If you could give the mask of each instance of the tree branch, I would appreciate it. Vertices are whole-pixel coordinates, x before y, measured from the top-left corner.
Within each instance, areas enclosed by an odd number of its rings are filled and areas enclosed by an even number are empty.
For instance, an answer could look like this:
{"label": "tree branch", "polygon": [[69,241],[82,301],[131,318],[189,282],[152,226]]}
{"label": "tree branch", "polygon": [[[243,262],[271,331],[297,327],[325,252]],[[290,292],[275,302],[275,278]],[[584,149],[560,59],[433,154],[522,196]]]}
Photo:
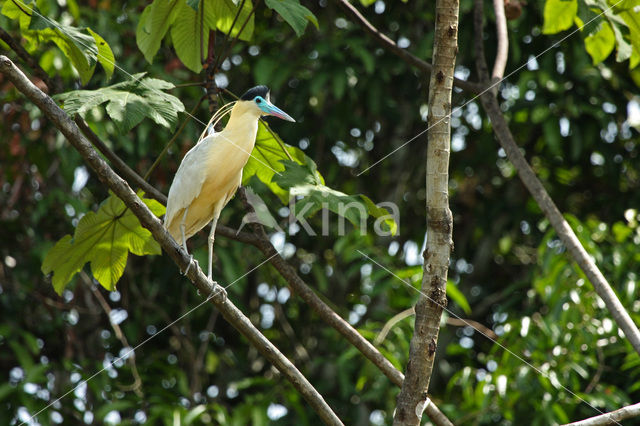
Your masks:
{"label": "tree branch", "polygon": [[[54,124],[81,155],[87,164],[94,170],[101,182],[112,190],[138,218],[143,226],[151,232],[154,238],[174,261],[181,270],[186,270],[191,258],[171,237],[158,219],[137,196],[125,181],[113,171],[94,149],[75,124],[55,103],[52,99],[35,86],[7,57],[0,55],[0,71],[7,76],[14,86],[42,110],[46,117]],[[317,391],[297,369],[251,322],[233,303],[220,292],[213,293],[214,288],[199,267],[191,267],[187,276],[197,289],[203,294],[217,307],[228,322],[248,339],[251,344],[285,376],[307,401],[325,423],[335,425],[343,424]]]}
{"label": "tree branch", "polygon": [[4,29],[0,28],[0,37],[18,56],[24,62],[31,68],[36,76],[43,80],[49,89],[50,92],[57,93],[61,91],[61,84],[58,78],[52,78],[42,69],[38,63],[26,50],[26,49],[8,33]]}
{"label": "tree branch", "polygon": [[[483,106],[492,124],[494,132],[507,157],[516,169],[520,178],[552,225],[571,256],[589,279],[597,293],[602,299],[616,322],[636,351],[640,354],[640,332],[610,285],[593,260],[588,254],[567,222],[528,163],[515,141],[494,94],[487,92],[480,97]],[[477,55],[476,59],[477,69],[481,81],[487,82],[489,78],[485,59],[480,48],[476,50]],[[482,39],[482,12],[477,12],[474,19],[476,43]],[[482,8],[482,0],[475,0],[476,9]]]}
{"label": "tree branch", "polygon": [[[496,21],[496,32],[498,43],[497,48],[497,52],[492,73],[492,83],[496,83],[503,79],[508,57],[509,42],[508,38],[507,25],[504,6],[504,0],[493,0],[494,9]],[[495,84],[493,87],[494,92],[497,92],[499,85]],[[480,42],[484,42],[481,39]]]}
{"label": "tree branch", "polygon": [[628,419],[640,416],[640,403],[636,403],[611,412],[607,413],[583,420],[567,424],[564,426],[594,426],[618,424],[618,422]]}
{"label": "tree branch", "polygon": [[[262,225],[258,223],[252,223],[251,225],[256,237],[254,245],[261,250],[275,268],[288,283],[294,292],[298,294],[320,317],[324,321],[341,334],[382,372],[393,383],[398,386],[402,386],[404,375],[394,367],[386,357],[354,328],[334,311],[302,280],[293,267],[280,256],[275,248],[271,243]],[[426,407],[425,412],[437,426],[453,426],[451,422],[438,408],[432,401]],[[238,190],[238,196],[249,211],[253,210],[252,206],[247,202],[245,189],[241,186]]]}
{"label": "tree branch", "polygon": [[[335,0],[337,3],[345,12],[349,16],[357,23],[381,45],[386,50],[398,56],[410,65],[414,66],[419,69],[428,74],[432,72],[433,66],[429,63],[417,57],[407,50],[399,47],[396,43],[370,23],[355,7],[346,0]],[[477,94],[484,90],[485,86],[471,82],[454,78],[454,85],[471,93]]]}
{"label": "tree branch", "polygon": [[434,41],[433,68],[429,84],[426,174],[426,197],[427,237],[426,246],[423,253],[424,265],[420,296],[415,307],[415,323],[403,385],[397,399],[397,404],[393,425],[419,425],[425,408],[430,402],[427,394],[432,374],[442,313],[447,304],[446,286],[451,252],[453,248],[452,234],[453,220],[448,196],[449,175],[451,103],[457,47],[459,0],[436,0],[435,32]]}

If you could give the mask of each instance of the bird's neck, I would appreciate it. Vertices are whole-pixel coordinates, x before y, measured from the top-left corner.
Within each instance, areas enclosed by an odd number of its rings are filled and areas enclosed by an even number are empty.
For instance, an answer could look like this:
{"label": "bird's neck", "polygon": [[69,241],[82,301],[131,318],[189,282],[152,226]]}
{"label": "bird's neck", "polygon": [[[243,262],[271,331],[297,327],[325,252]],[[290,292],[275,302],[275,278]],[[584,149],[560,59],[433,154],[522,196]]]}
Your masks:
{"label": "bird's neck", "polygon": [[253,149],[257,133],[259,115],[252,109],[239,102],[232,109],[229,120],[223,131],[224,136],[232,140],[243,148],[249,152]]}

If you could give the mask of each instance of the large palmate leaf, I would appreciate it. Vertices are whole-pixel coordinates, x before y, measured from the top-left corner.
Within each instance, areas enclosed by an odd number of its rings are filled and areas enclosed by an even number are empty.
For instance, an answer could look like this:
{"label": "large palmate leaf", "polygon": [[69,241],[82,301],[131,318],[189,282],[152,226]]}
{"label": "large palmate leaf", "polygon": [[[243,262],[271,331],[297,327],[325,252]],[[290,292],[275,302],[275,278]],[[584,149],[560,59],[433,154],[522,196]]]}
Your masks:
{"label": "large palmate leaf", "polygon": [[[60,295],[75,274],[81,270],[86,263],[90,263],[93,276],[109,291],[113,291],[125,268],[129,252],[140,256],[161,253],[160,247],[147,229],[143,228],[134,214],[116,196],[112,195],[101,204],[97,212],[90,212],[83,216],[76,228],[74,236],[66,235],[47,253],[41,268],[44,274],[53,273],[52,282],[55,291]],[[165,208],[158,201],[143,198],[143,202],[158,216],[164,214]]]}
{"label": "large palmate leaf", "polygon": [[[232,0],[156,0],[145,8],[141,16],[137,27],[136,38],[138,46],[148,61],[152,62],[153,58],[159,49],[161,42],[169,33],[176,53],[185,66],[195,72],[200,72],[202,68],[202,57],[207,51],[210,30],[218,30],[227,34],[237,14],[238,18],[230,34],[233,37],[237,36],[243,40],[249,40],[253,34],[254,26],[254,17],[251,12],[253,7],[250,0],[242,1],[242,8]],[[238,31],[245,25],[240,35]]]}
{"label": "large palmate leaf", "polygon": [[265,0],[265,4],[270,8],[276,11],[294,30],[298,37],[302,36],[306,28],[308,22],[312,22],[317,29],[319,26],[317,19],[310,10],[300,4],[299,0]]}
{"label": "large palmate leaf", "polygon": [[546,0],[544,8],[544,24],[542,30],[544,34],[553,34],[568,29],[573,25],[578,9],[578,0]]}
{"label": "large palmate leaf", "polygon": [[283,173],[273,176],[273,181],[282,188],[288,190],[291,198],[299,198],[291,208],[291,213],[297,217],[308,217],[320,210],[325,208],[349,220],[355,226],[365,230],[368,216],[379,219],[379,224],[387,229],[380,229],[395,235],[397,231],[397,224],[391,214],[385,209],[376,205],[366,196],[361,194],[355,195],[348,195],[328,187],[324,183],[317,172],[315,163],[310,160],[304,165],[288,160],[281,160],[285,168]]}
{"label": "large palmate leaf", "polygon": [[130,80],[110,86],[95,90],[83,90],[67,92],[56,96],[55,99],[62,102],[65,111],[71,115],[78,114],[85,116],[91,109],[106,103],[106,110],[121,132],[126,132],[141,122],[145,117],[150,118],[158,124],[173,129],[177,121],[178,113],[184,111],[184,107],[179,99],[162,91],[175,87],[172,83],[163,80],[145,77],[145,73],[140,73],[132,76]]}

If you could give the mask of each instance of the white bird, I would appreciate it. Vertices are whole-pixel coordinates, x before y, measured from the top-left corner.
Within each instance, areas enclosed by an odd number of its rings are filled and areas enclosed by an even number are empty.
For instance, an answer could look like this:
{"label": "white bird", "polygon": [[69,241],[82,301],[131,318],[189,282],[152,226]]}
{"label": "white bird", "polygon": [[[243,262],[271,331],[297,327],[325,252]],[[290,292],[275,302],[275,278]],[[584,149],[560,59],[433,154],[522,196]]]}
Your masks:
{"label": "white bird", "polygon": [[[269,89],[265,86],[257,86],[247,91],[237,102],[223,106],[212,118],[196,145],[186,153],[177,171],[169,191],[164,226],[176,241],[181,241],[183,248],[189,254],[185,241],[211,222],[211,229],[208,239],[208,279],[212,282],[213,247],[217,222],[221,211],[234,195],[242,180],[242,171],[254,147],[258,128],[258,119],[264,115],[272,115],[292,122],[296,121],[269,101]],[[220,132],[211,132],[217,122],[230,111],[230,117],[226,127]],[[184,273],[188,272],[191,262]]]}

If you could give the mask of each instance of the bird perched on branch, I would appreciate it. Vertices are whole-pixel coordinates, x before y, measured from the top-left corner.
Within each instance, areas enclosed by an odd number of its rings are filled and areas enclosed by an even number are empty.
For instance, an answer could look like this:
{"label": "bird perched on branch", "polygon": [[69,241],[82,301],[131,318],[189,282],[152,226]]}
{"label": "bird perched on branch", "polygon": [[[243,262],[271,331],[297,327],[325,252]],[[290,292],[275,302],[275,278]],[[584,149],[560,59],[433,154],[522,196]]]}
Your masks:
{"label": "bird perched on branch", "polygon": [[[255,144],[259,118],[264,115],[272,115],[288,121],[296,122],[293,118],[270,102],[269,89],[265,86],[256,86],[248,91],[237,101],[225,105],[214,114],[195,146],[187,152],[177,171],[169,191],[164,226],[176,241],[180,241],[184,249],[188,254],[186,240],[211,222],[212,226],[208,239],[208,279],[212,282],[212,265],[215,230],[220,213],[224,207],[234,195],[242,180],[242,171],[250,156]],[[226,126],[220,133],[213,130],[218,121],[229,112],[231,116]],[[184,273],[188,272],[191,262]]]}

